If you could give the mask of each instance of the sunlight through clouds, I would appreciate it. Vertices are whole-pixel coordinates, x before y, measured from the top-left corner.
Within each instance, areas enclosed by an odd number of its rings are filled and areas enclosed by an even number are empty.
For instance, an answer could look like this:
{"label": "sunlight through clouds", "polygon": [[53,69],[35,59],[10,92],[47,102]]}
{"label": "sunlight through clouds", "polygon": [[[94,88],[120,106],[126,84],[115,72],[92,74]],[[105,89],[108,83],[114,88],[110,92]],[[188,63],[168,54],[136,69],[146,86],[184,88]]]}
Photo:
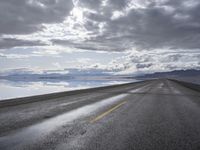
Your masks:
{"label": "sunlight through clouds", "polygon": [[[120,72],[152,72],[161,70],[187,69],[191,68],[198,69],[200,62],[198,57],[200,54],[198,40],[200,36],[199,32],[200,26],[198,15],[200,3],[193,0],[187,0],[183,1],[179,0],[175,2],[171,0],[146,0],[142,1],[138,0],[78,0],[68,1],[62,0],[42,1],[38,0],[32,1],[19,0],[20,5],[16,5],[10,0],[4,2],[0,2],[0,19],[0,45],[1,53],[0,57],[1,61],[1,68],[5,69],[12,66],[15,60],[16,67],[25,66],[20,60],[24,58],[29,59],[27,66],[37,67],[36,59],[38,61],[46,57],[44,64],[53,63],[59,63],[62,68],[67,68],[72,66],[77,67],[86,67],[91,66],[90,63],[100,69],[116,70]],[[87,50],[92,52],[93,57],[89,57],[76,54],[83,53],[88,54]],[[73,66],[69,57],[76,57],[76,61]],[[61,63],[64,60],[70,63]],[[102,52],[103,57],[99,58]],[[106,56],[106,63],[103,61]],[[54,59],[46,59],[49,57]],[[60,58],[59,62],[56,58]],[[21,7],[25,8],[22,11]],[[86,61],[88,59],[91,61]]]}

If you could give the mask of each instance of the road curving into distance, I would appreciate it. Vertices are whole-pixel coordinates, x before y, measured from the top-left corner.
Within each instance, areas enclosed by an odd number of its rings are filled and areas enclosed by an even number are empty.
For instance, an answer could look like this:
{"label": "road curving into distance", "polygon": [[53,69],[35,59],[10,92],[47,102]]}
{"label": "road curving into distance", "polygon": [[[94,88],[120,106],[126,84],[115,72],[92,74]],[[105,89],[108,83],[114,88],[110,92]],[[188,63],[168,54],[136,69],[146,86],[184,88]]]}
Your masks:
{"label": "road curving into distance", "polygon": [[43,149],[49,150],[53,149],[64,150],[144,150],[196,150],[200,149],[200,97],[199,86],[185,83],[173,80],[162,79],[151,80],[120,85],[67,92],[30,97],[26,98],[14,99],[0,102],[0,149],[4,150],[15,149]]}

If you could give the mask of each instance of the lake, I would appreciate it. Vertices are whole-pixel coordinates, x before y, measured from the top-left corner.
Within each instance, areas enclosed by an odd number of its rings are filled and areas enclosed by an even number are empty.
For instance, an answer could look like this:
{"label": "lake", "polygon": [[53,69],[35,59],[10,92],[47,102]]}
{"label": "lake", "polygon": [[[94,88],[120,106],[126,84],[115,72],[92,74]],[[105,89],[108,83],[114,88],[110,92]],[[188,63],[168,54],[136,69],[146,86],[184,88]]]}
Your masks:
{"label": "lake", "polygon": [[74,80],[60,81],[56,80],[48,81],[39,81],[35,82],[21,81],[16,81],[0,80],[0,100],[23,97],[37,95],[45,94],[50,93],[58,92],[75,90],[80,89],[84,89],[88,88],[105,86],[117,84],[127,83],[130,82],[135,82],[139,80],[130,79],[132,80]]}

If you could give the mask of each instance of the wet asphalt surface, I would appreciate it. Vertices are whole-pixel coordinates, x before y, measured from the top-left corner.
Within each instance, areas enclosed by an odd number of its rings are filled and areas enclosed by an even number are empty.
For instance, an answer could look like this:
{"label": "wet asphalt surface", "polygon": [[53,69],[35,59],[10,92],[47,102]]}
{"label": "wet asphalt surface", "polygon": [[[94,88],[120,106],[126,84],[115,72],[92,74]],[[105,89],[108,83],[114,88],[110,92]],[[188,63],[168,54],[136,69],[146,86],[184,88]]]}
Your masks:
{"label": "wet asphalt surface", "polygon": [[196,150],[200,149],[200,92],[187,88],[176,82],[164,79],[129,84],[125,86],[114,87],[104,90],[100,90],[88,92],[62,97],[55,99],[5,107],[0,108],[0,118],[1,122],[0,129],[0,149],[40,149],[77,150],[164,150]]}

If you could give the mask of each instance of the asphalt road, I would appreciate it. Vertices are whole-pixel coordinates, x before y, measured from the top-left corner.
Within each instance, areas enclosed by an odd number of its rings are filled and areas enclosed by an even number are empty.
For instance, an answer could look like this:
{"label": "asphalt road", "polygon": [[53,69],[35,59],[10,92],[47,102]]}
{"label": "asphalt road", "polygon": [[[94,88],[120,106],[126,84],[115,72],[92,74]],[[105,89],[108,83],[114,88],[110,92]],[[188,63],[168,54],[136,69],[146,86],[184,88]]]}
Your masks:
{"label": "asphalt road", "polygon": [[200,150],[200,92],[193,90],[182,84],[170,80],[162,79],[154,80],[118,86],[113,86],[106,88],[100,88],[89,90],[85,90],[70,94],[70,93],[65,94],[56,98],[55,95],[52,97],[48,95],[46,100],[37,101],[37,97],[29,98],[34,100],[28,103],[25,98],[19,103],[16,102],[18,99],[12,101],[12,105],[5,102],[0,103],[0,149],[4,150],[11,149],[45,149],[49,150],[53,149],[64,150]]}

